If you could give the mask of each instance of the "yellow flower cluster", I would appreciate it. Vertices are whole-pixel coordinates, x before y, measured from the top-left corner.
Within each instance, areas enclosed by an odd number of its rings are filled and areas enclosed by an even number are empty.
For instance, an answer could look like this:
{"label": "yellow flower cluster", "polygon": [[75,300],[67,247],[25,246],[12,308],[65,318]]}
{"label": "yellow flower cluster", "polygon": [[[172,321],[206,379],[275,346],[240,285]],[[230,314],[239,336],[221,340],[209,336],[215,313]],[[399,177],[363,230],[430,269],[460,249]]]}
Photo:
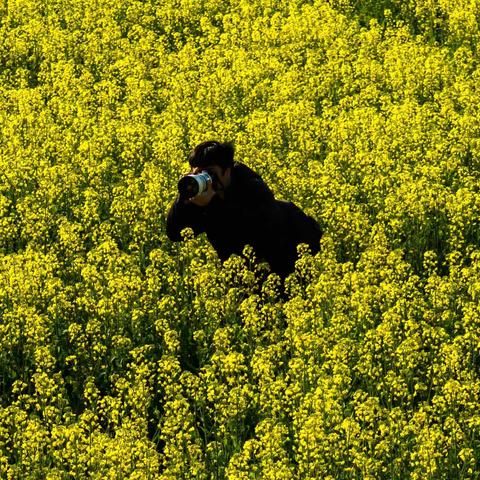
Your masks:
{"label": "yellow flower cluster", "polygon": [[[476,0],[121,0],[17,0],[0,3],[0,475],[1,479],[230,479],[313,480],[322,479],[478,479],[480,470],[480,107],[480,3]],[[324,233],[318,255],[301,245],[295,271],[283,284],[264,264],[258,264],[250,247],[221,264],[206,238],[186,228],[183,242],[171,243],[165,233],[165,215],[176,193],[177,180],[187,171],[186,155],[198,143],[209,139],[234,140],[237,159],[260,173],[277,197],[293,201],[318,220]]]}

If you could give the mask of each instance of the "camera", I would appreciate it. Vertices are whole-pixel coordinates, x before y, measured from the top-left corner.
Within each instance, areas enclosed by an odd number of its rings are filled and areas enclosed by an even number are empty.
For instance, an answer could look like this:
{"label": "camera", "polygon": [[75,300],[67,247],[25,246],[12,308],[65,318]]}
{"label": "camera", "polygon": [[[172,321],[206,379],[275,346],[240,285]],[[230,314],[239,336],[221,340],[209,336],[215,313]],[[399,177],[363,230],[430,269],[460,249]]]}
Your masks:
{"label": "camera", "polygon": [[178,185],[178,189],[180,198],[185,199],[191,198],[201,194],[208,190],[208,182],[211,181],[214,188],[216,184],[216,178],[214,174],[206,170],[196,174],[190,174],[186,175],[179,180]]}

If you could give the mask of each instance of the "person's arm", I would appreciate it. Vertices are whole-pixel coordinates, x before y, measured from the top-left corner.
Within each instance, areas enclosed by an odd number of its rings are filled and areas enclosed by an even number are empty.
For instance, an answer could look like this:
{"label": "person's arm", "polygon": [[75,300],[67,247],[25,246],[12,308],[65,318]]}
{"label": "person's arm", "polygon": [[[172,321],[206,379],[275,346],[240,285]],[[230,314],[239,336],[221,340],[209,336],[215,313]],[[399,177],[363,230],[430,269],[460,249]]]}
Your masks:
{"label": "person's arm", "polygon": [[181,232],[183,229],[188,227],[192,228],[195,236],[205,231],[205,209],[202,207],[194,204],[194,203],[183,200],[177,197],[170,209],[167,216],[166,229],[168,238],[172,241],[182,241]]}

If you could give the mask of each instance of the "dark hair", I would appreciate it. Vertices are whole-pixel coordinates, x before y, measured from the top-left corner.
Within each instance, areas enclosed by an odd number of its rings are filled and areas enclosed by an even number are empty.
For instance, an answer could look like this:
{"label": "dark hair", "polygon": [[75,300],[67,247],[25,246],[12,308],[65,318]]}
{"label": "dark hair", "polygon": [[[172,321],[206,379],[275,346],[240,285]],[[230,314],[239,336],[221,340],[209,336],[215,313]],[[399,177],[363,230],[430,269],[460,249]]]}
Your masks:
{"label": "dark hair", "polygon": [[198,167],[202,168],[211,165],[217,165],[221,167],[224,172],[228,167],[232,167],[234,163],[234,148],[232,142],[227,142],[223,143],[215,141],[206,141],[196,146],[193,151],[189,154],[188,161],[192,168]]}

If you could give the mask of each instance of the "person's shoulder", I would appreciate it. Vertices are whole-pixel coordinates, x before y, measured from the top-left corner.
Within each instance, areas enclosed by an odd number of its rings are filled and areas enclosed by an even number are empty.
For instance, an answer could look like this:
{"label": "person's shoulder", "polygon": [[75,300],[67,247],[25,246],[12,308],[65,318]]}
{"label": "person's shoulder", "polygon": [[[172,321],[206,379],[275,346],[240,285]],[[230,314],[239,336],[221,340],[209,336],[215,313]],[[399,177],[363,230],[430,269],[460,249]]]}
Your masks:
{"label": "person's shoulder", "polygon": [[235,161],[232,170],[232,175],[235,180],[242,181],[247,181],[251,179],[261,179],[260,175],[253,170],[245,164],[241,162]]}
{"label": "person's shoulder", "polygon": [[273,193],[266,184],[258,173],[246,165],[240,162],[235,162],[232,173],[232,182],[236,191],[241,191],[242,195],[252,201],[258,202],[259,201],[270,201],[274,199]]}

